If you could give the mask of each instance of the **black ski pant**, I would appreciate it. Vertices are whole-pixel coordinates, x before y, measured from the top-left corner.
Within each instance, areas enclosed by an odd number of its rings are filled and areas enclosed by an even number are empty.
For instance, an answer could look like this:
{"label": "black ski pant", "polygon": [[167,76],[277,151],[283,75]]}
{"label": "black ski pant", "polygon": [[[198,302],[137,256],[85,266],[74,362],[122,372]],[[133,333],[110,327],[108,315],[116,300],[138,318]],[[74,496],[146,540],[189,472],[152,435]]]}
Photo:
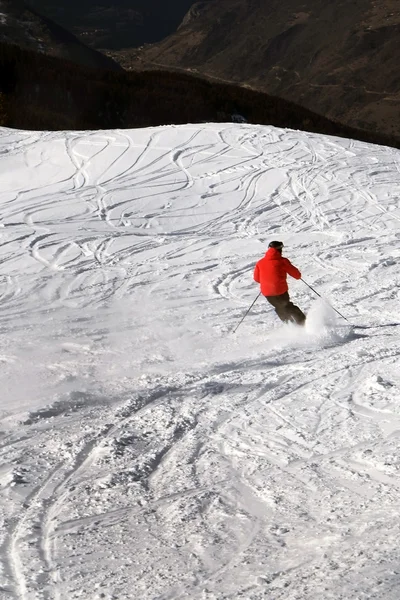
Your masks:
{"label": "black ski pant", "polygon": [[295,305],[290,301],[289,292],[284,292],[286,293],[280,295],[274,296],[265,296],[267,300],[275,309],[275,311],[279,318],[284,322],[294,322],[302,326],[305,323],[306,317],[302,311]]}

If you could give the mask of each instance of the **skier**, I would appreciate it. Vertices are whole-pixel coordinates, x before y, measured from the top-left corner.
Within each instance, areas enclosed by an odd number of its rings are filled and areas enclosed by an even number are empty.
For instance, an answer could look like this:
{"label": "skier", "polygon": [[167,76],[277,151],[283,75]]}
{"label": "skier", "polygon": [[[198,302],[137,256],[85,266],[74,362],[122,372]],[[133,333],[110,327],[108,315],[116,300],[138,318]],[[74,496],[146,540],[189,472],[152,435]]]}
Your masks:
{"label": "skier", "polygon": [[283,242],[277,241],[270,241],[268,250],[263,258],[257,262],[254,272],[254,280],[260,284],[261,292],[275,309],[276,314],[284,322],[294,322],[300,325],[304,325],[306,317],[300,309],[290,301],[287,282],[287,274],[296,279],[301,279],[301,272],[286,258],[282,257]]}

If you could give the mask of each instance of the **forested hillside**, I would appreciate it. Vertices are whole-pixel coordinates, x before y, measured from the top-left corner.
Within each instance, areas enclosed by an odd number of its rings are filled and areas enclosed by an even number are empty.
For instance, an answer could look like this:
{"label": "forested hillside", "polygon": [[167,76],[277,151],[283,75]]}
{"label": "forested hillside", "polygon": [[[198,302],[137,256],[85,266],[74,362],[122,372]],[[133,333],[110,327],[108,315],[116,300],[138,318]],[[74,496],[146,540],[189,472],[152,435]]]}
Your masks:
{"label": "forested hillside", "polygon": [[196,122],[226,122],[237,120],[324,133],[390,145],[399,145],[399,140],[395,137],[371,134],[344,126],[282,99],[235,85],[225,84],[188,74],[167,71],[131,72],[88,69],[60,59],[21,49],[16,46],[0,44],[0,91],[2,95],[2,125],[30,129],[100,129],[122,127],[139,127]]}

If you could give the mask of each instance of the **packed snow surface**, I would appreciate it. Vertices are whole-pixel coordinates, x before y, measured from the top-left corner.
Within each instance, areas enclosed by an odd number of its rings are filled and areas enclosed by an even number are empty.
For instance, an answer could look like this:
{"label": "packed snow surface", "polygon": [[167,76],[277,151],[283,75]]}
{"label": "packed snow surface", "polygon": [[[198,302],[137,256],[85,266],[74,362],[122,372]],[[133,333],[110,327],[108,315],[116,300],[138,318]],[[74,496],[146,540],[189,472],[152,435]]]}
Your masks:
{"label": "packed snow surface", "polygon": [[[400,151],[354,141],[262,126],[204,124],[125,131],[56,133],[0,130],[0,489],[0,598],[24,600],[124,599],[143,600],[261,600],[398,599],[400,595],[400,326],[399,307],[400,207]],[[301,270],[304,281],[289,280],[291,297],[308,315],[306,329],[280,323],[270,305],[260,296],[241,325],[233,332],[258,293],[252,270],[272,239],[284,241],[285,255]]]}

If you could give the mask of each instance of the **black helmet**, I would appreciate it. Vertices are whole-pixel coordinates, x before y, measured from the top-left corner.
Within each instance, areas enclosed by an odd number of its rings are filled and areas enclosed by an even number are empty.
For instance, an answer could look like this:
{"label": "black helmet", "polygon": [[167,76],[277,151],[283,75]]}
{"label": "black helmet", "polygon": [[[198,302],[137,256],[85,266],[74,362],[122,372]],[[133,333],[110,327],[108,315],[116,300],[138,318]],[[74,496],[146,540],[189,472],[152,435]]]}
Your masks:
{"label": "black helmet", "polygon": [[283,242],[279,241],[271,241],[268,246],[269,248],[273,248],[278,250],[282,250],[283,246],[284,246]]}

